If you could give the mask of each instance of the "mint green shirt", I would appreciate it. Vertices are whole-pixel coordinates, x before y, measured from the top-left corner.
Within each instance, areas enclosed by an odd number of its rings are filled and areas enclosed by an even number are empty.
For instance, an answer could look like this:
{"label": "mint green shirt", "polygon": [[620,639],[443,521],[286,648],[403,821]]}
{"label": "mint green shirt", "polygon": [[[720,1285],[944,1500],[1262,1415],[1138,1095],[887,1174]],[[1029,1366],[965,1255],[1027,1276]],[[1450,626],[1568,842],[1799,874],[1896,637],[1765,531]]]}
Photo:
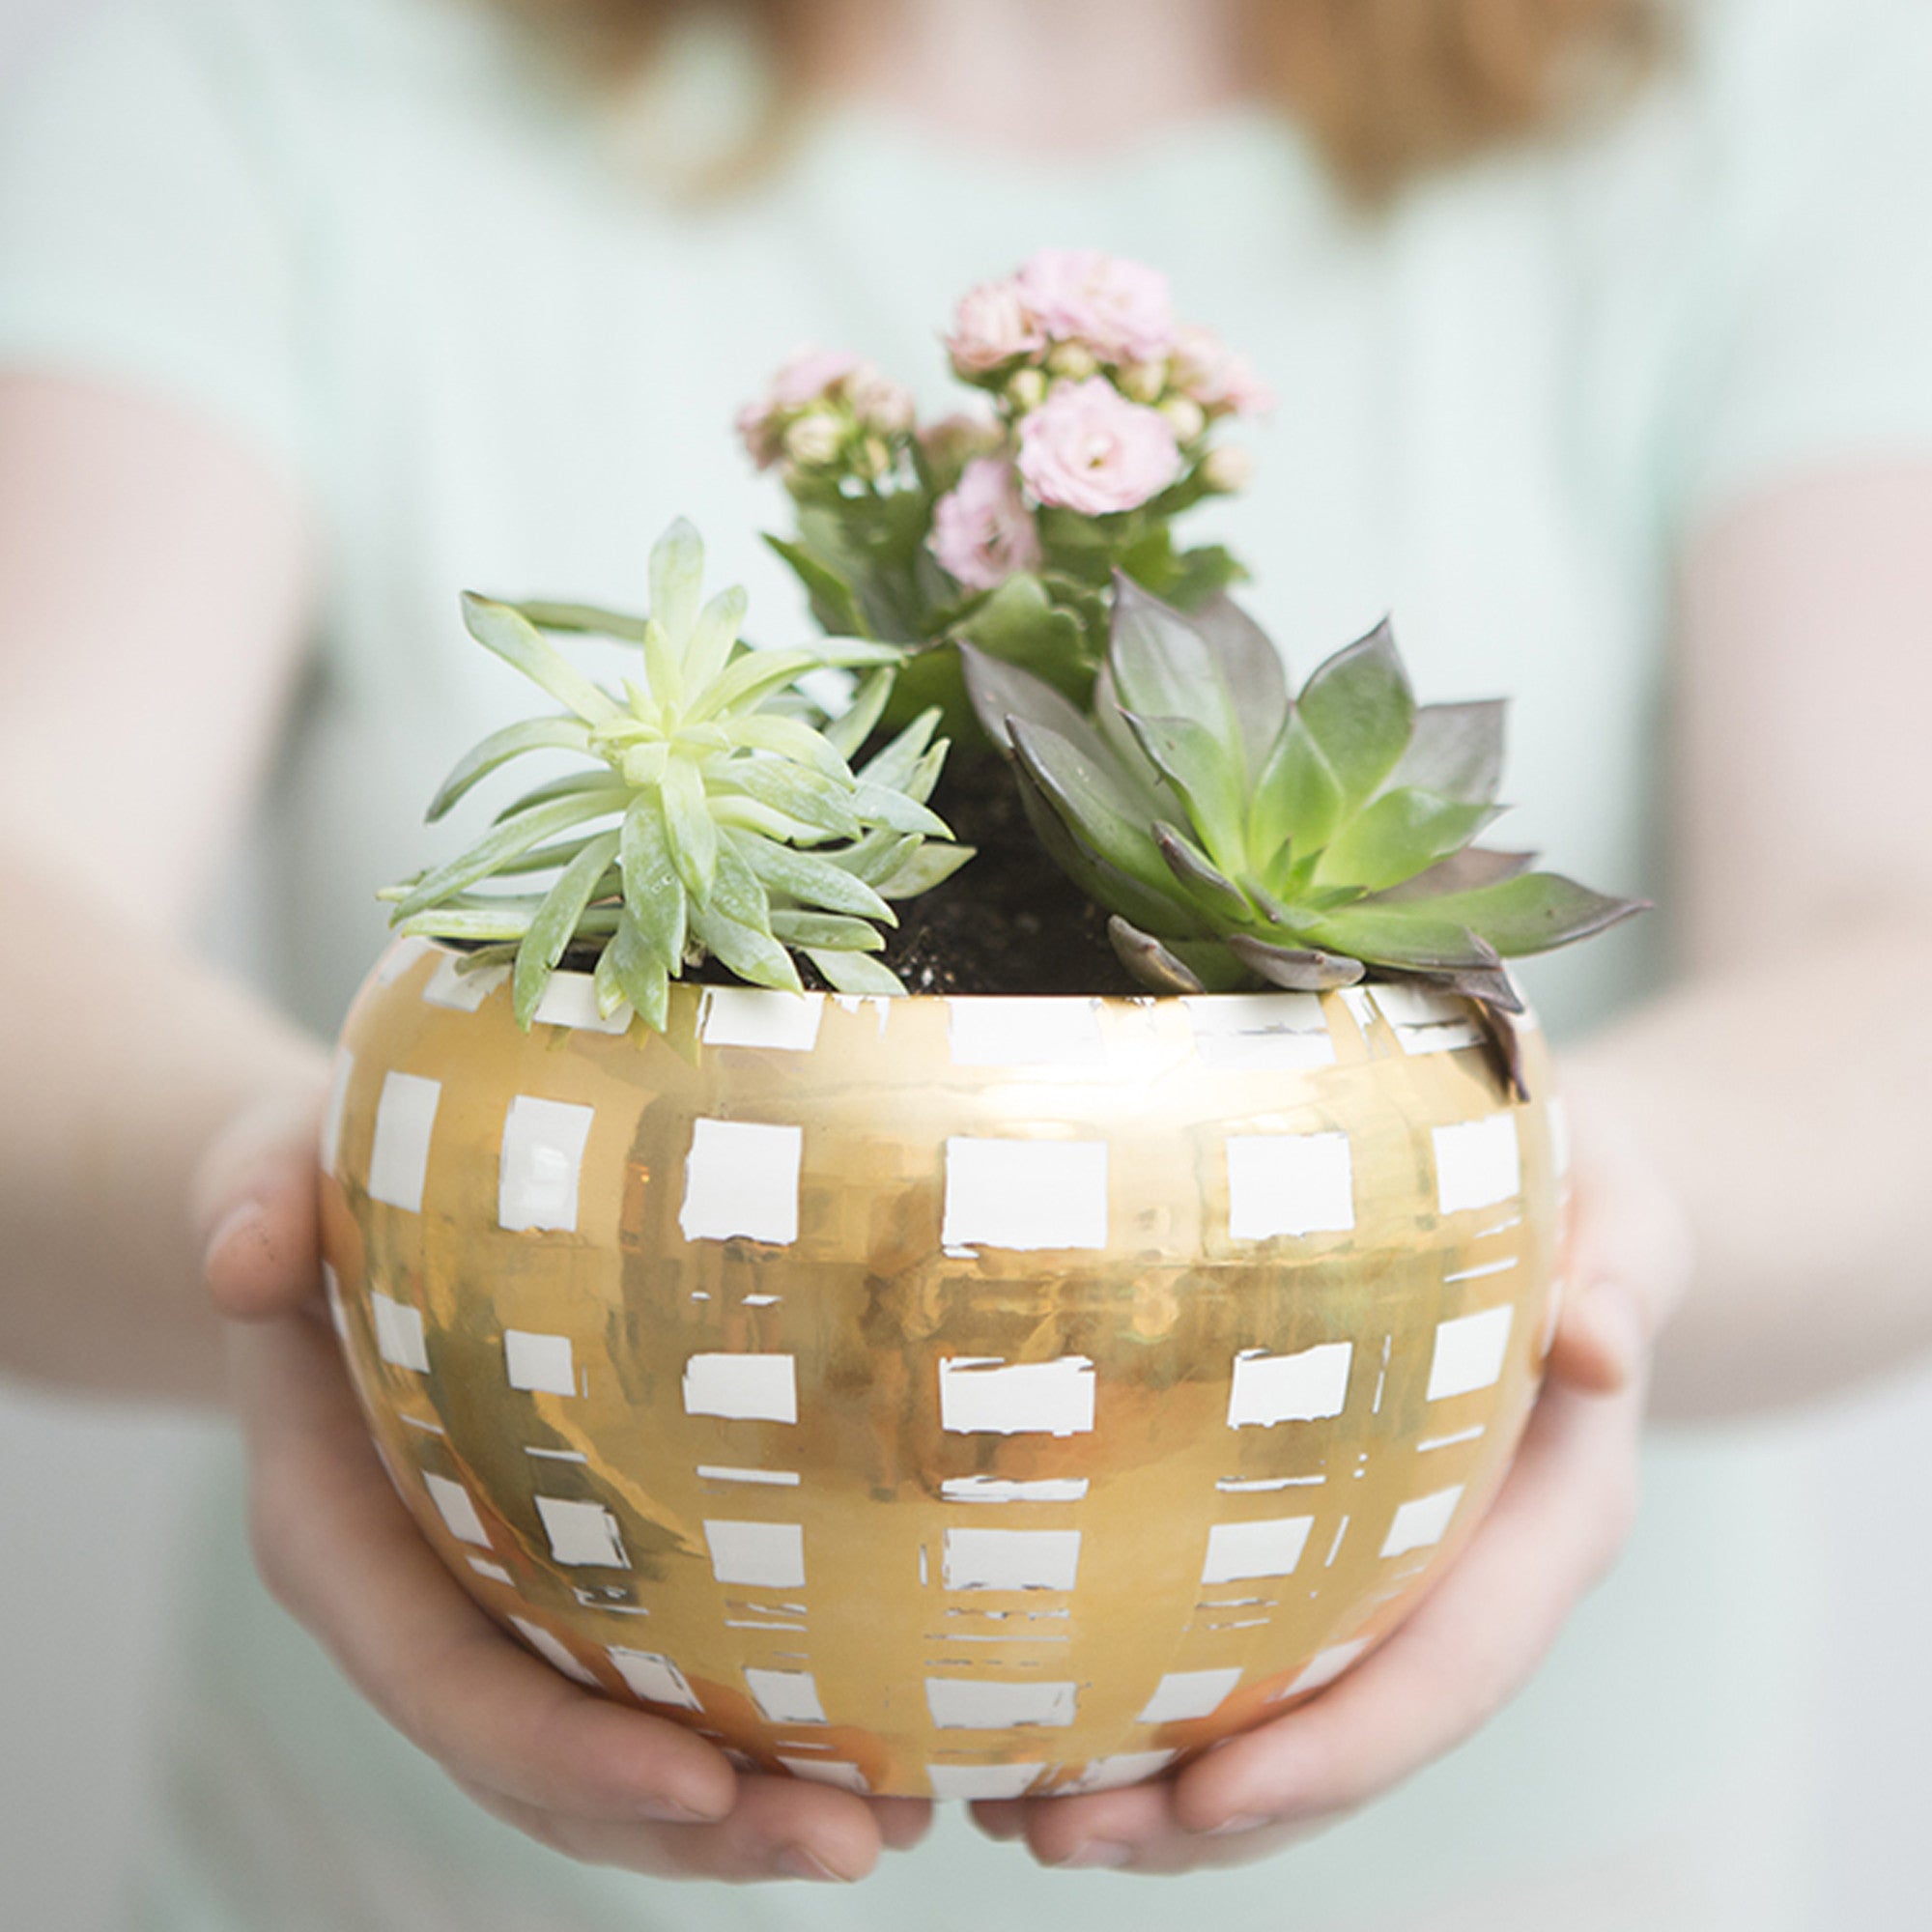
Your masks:
{"label": "mint green shirt", "polygon": [[[1378,223],[1350,214],[1295,129],[1254,110],[1133,136],[1104,156],[1018,160],[869,111],[821,121],[767,180],[724,205],[686,206],[655,189],[614,117],[594,118],[480,9],[441,0],[121,0],[71,41],[0,116],[0,369],[60,370],[166,397],[227,428],[305,492],[327,532],[328,587],[261,835],[273,864],[251,904],[270,980],[295,1012],[330,1031],[382,937],[372,886],[420,863],[422,804],[455,754],[522,703],[518,682],[466,643],[454,611],[458,587],[640,602],[649,539],[676,513],[696,519],[771,638],[805,619],[754,532],[784,518],[729,436],[731,412],[800,341],[853,346],[945,401],[935,331],[958,292],[1046,244],[1103,246],[1168,269],[1181,308],[1251,353],[1283,397],[1253,491],[1198,518],[1255,565],[1252,605],[1303,668],[1392,608],[1425,696],[1514,695],[1513,834],[1605,887],[1661,890],[1669,575],[1689,536],[1751,493],[1819,466],[1932,450],[1932,14],[1912,0],[1719,0],[1693,15],[1682,64],[1614,124],[1422,185]],[[1808,1492],[1803,1472],[1747,1436],[1658,1445],[1644,1521],[1623,1569],[1580,1612],[1532,1689],[1472,1744],[1328,1836],[1254,1868],[1172,1882],[1044,1873],[949,1814],[928,1846],[860,1889],[675,1887],[573,1866],[489,1820],[363,1706],[252,1579],[234,1468],[215,1470],[173,1677],[179,1707],[139,1923],[161,1932],[603,1932],[603,1928],[1039,1928],[1100,1913],[1121,1932],[1208,1915],[1226,1926],[1383,1932],[1540,1926],[1770,1931],[1803,1924]],[[1557,1032],[1584,1029],[1656,981],[1669,935],[1661,917],[1535,969],[1531,987]]]}

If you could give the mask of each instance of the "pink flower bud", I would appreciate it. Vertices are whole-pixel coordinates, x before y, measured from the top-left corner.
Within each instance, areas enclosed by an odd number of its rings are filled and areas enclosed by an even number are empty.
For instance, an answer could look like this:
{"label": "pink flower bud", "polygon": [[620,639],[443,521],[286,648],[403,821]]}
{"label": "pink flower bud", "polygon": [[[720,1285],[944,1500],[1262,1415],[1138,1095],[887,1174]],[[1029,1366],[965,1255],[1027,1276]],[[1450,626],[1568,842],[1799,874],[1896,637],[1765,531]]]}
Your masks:
{"label": "pink flower bud", "polygon": [[1037,355],[1047,344],[1013,280],[980,285],[967,293],[957,307],[952,334],[946,339],[954,370],[969,378],[986,373],[1020,357]]}
{"label": "pink flower bud", "polygon": [[1103,364],[1153,360],[1166,355],[1172,344],[1175,327],[1167,277],[1145,265],[1094,251],[1044,249],[1033,256],[1019,271],[1014,283],[1026,308],[1052,342],[1080,342]]}
{"label": "pink flower bud", "polygon": [[1200,473],[1203,482],[1209,490],[1221,494],[1234,494],[1245,489],[1252,480],[1255,470],[1254,460],[1249,450],[1229,444],[1211,451],[1203,463]]}
{"label": "pink flower bud", "polygon": [[1210,416],[1233,414],[1254,417],[1270,414],[1278,405],[1275,391],[1259,377],[1249,359],[1230,350],[1211,329],[1190,324],[1177,331],[1172,376],[1177,388],[1196,402]]}
{"label": "pink flower bud", "polygon": [[1102,377],[1061,387],[1021,422],[1019,469],[1037,501],[1094,516],[1137,509],[1176,480],[1182,467],[1174,428],[1157,411],[1128,401]]}
{"label": "pink flower bud", "polygon": [[1040,558],[1037,533],[1010,465],[1002,458],[986,457],[969,462],[956,488],[936,503],[929,547],[941,565],[964,587],[976,590],[994,589],[1015,573],[1036,567]]}

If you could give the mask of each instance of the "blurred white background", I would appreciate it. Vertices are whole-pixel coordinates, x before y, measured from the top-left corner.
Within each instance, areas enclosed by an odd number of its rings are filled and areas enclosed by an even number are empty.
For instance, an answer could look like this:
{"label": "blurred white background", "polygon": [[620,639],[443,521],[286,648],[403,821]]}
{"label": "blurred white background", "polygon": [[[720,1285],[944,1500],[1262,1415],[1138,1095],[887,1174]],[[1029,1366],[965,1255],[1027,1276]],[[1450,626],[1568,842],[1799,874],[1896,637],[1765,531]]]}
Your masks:
{"label": "blurred white background", "polygon": [[[214,1425],[70,1403],[0,1384],[0,1924],[49,1932],[103,1932],[119,1927],[118,1878],[138,1830],[155,1690],[165,1662],[160,1616],[197,1453],[210,1442]],[[1919,1851],[1932,1800],[1932,1525],[1924,1476],[1932,1435],[1932,1367],[1829,1413],[1778,1426],[1778,1434],[1822,1466],[1835,1514],[1820,1526],[1793,1523],[1793,1536],[1816,1538],[1811,1557],[1830,1581],[1833,1616],[1814,1683],[1764,1686],[1765,1696],[1812,1700],[1831,1849],[1817,1932],[1894,1932],[1932,1923],[1932,1877]],[[61,24],[91,0],[0,0],[0,87]]]}

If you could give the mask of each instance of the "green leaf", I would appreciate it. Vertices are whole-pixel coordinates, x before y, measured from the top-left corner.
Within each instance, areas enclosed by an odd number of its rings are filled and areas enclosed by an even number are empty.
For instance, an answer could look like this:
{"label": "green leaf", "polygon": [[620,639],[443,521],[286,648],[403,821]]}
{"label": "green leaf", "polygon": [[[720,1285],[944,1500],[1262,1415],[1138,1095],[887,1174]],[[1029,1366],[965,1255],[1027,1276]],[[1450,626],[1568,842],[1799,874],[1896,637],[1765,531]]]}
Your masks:
{"label": "green leaf", "polygon": [[801,852],[757,835],[736,834],[730,839],[755,876],[770,890],[818,909],[896,923],[896,917],[883,896],[851,871],[816,855]]}
{"label": "green leaf", "polygon": [[1176,600],[1187,610],[1191,623],[1208,645],[1234,696],[1250,776],[1260,773],[1289,713],[1287,668],[1275,644],[1248,613],[1231,598],[1221,593],[1196,605],[1183,595]]}
{"label": "green leaf", "polygon": [[1507,704],[1502,699],[1425,706],[1415,714],[1411,738],[1388,781],[1388,787],[1416,786],[1465,804],[1493,802],[1501,780]]}
{"label": "green leaf", "polygon": [[690,759],[674,756],[668,762],[659,794],[663,804],[665,827],[671,855],[693,901],[702,900],[713,889],[720,836],[709,811],[703,776]]}
{"label": "green leaf", "polygon": [[942,719],[938,707],[931,707],[916,716],[858,772],[857,777],[863,781],[897,790],[904,790],[912,780],[921,760],[931,745],[934,732]]}
{"label": "green leaf", "polygon": [[714,597],[696,617],[684,651],[686,677],[691,687],[701,691],[722,674],[739,639],[750,605],[745,590],[734,586]]}
{"label": "green leaf", "polygon": [[1365,906],[1358,904],[1338,909],[1307,923],[1306,934],[1319,948],[1370,963],[1423,969],[1494,967],[1499,961],[1494,949],[1453,917],[1438,916],[1433,907]]}
{"label": "green leaf", "polygon": [[1414,698],[1387,621],[1316,668],[1301,693],[1296,711],[1341,785],[1346,805],[1363,804],[1387,779],[1409,743],[1415,713]]}
{"label": "green leaf", "polygon": [[1592,935],[1648,908],[1647,902],[1605,895],[1557,873],[1532,872],[1493,885],[1421,902],[1434,917],[1463,922],[1504,957],[1524,956],[1551,950]]}
{"label": "green leaf", "polygon": [[856,809],[854,792],[812,771],[770,757],[733,759],[713,768],[713,782],[726,782],[762,804],[830,838],[857,838],[863,829]]}
{"label": "green leaf", "polygon": [[634,928],[634,937],[660,961],[668,975],[679,971],[687,948],[688,915],[686,889],[670,850],[661,802],[654,793],[637,797],[627,810],[620,833],[620,865],[626,914]]}
{"label": "green leaf", "polygon": [[926,807],[905,793],[861,781],[851,795],[852,808],[864,825],[950,840],[952,836],[950,827]]}
{"label": "green leaf", "polygon": [[[1134,795],[1122,789],[1108,758],[1103,762],[1049,727],[1023,724],[1015,718],[1010,728],[1016,761],[1076,842],[1166,900],[1171,895],[1171,876]],[[1112,906],[1140,924],[1149,923],[1127,906]]]}
{"label": "green leaf", "polygon": [[882,935],[863,921],[840,916],[781,908],[770,913],[770,925],[773,936],[786,946],[864,952],[881,952],[886,944]]}
{"label": "green leaf", "polygon": [[824,854],[825,862],[846,870],[876,889],[925,841],[918,837],[881,831],[869,834],[844,850]]}
{"label": "green leaf", "polygon": [[708,685],[694,693],[685,715],[688,722],[699,723],[753,708],[758,701],[823,663],[814,652],[796,650],[747,650]]}
{"label": "green leaf", "polygon": [[681,952],[668,961],[640,932],[628,912],[620,920],[607,952],[614,977],[637,1015],[656,1032],[663,1033],[668,1021],[668,981],[681,963]]}
{"label": "green leaf", "polygon": [[1179,553],[1174,560],[1167,584],[1162,594],[1178,607],[1195,612],[1235,584],[1246,581],[1249,574],[1245,566],[1224,545],[1197,546]]}
{"label": "green leaf", "polygon": [[1190,721],[1220,748],[1233,770],[1236,788],[1243,789],[1251,773],[1249,743],[1271,744],[1289,711],[1286,682],[1279,659],[1264,635],[1218,612],[1210,630],[1152,597],[1124,576],[1116,579],[1113,630],[1107,664],[1122,705],[1129,715]]}
{"label": "green leaf", "polygon": [[509,760],[534,751],[554,749],[590,753],[589,730],[579,718],[568,716],[528,720],[513,724],[490,734],[459,760],[435,796],[426,814],[426,822],[437,823],[474,784]]}
{"label": "green leaf", "polygon": [[460,857],[425,873],[398,903],[391,920],[397,923],[444,899],[496,871],[501,863],[574,826],[619,809],[627,795],[613,784],[601,793],[553,801],[523,811],[494,828],[484,838]]}
{"label": "green leaf", "polygon": [[1253,909],[1244,895],[1189,840],[1173,826],[1159,822],[1153,827],[1155,842],[1175,878],[1207,919],[1242,924],[1253,918]]}
{"label": "green leaf", "polygon": [[609,695],[576,668],[515,608],[472,593],[463,594],[462,609],[467,628],[476,640],[538,685],[591,725],[608,723],[619,716],[619,707]]}
{"label": "green leaf", "polygon": [[728,728],[730,736],[739,746],[769,753],[816,771],[839,786],[851,786],[854,777],[842,756],[813,728],[800,720],[771,713],[736,718]]}
{"label": "green leaf", "polygon": [[520,947],[513,975],[513,1009],[518,1026],[527,1031],[551,976],[576,933],[581,919],[607,868],[617,856],[620,837],[612,831],[590,840],[558,877],[544,899]]}
{"label": "green leaf", "polygon": [[1108,920],[1108,936],[1118,958],[1136,981],[1162,995],[1203,994],[1208,988],[1198,975],[1157,939],[1141,931],[1117,914]]}
{"label": "green leaf", "polygon": [[1504,851],[1471,846],[1451,855],[1423,872],[1377,895],[1377,903],[1411,902],[1443,895],[1470,891],[1519,876],[1533,867],[1538,854],[1526,851]]}
{"label": "green leaf", "polygon": [[676,519],[653,547],[649,561],[651,613],[674,646],[684,646],[698,617],[704,564],[704,546],[697,530],[687,519]]}
{"label": "green leaf", "polygon": [[886,898],[902,899],[920,895],[945,882],[976,856],[976,847],[941,842],[921,842],[919,849],[882,882],[880,890]]}
{"label": "green leaf", "polygon": [[1083,701],[1091,688],[1093,664],[1078,618],[1054,604],[1044,583],[1034,573],[1020,572],[1007,579],[980,606],[955,627],[955,641],[970,643],[987,657],[1029,668],[1076,701]]}
{"label": "green leaf", "polygon": [[559,601],[523,600],[509,606],[535,627],[545,631],[600,636],[639,644],[643,642],[648,619],[593,606]]}
{"label": "green leaf", "polygon": [[838,992],[863,996],[903,996],[906,989],[895,974],[879,961],[866,954],[806,947],[806,956],[831,986]]}
{"label": "green leaf", "polygon": [[882,669],[864,680],[847,710],[825,725],[823,735],[836,752],[849,762],[856,755],[877,726],[893,689],[895,673],[891,669]]}
{"label": "green leaf", "polygon": [[1186,808],[1192,828],[1217,865],[1236,872],[1246,867],[1244,788],[1237,748],[1216,737],[1208,727],[1186,717],[1146,717],[1130,710],[1122,714],[1149,759],[1169,782]]}
{"label": "green leaf", "polygon": [[1322,851],[1314,874],[1318,885],[1350,884],[1373,892],[1399,884],[1433,867],[1438,860],[1464,847],[1497,813],[1492,806],[1461,804],[1416,787],[1386,791],[1342,827]]}
{"label": "green leaf", "polygon": [[793,571],[808,593],[814,617],[828,634],[870,636],[849,580],[800,544],[767,534],[764,541]]}
{"label": "green leaf", "polygon": [[992,656],[968,643],[960,645],[959,656],[966,688],[978,719],[990,739],[1003,752],[1010,753],[1011,743],[1006,721],[1013,716],[1053,729],[1075,744],[1091,738],[1094,729],[1083,713],[1052,683],[1007,660]]}
{"label": "green leaf", "polygon": [[1240,962],[1268,982],[1287,991],[1321,992],[1355,984],[1363,979],[1365,970],[1360,960],[1315,950],[1281,947],[1239,932],[1227,939],[1230,952]]}
{"label": "green leaf", "polygon": [[751,983],[785,990],[803,990],[793,961],[782,946],[769,934],[734,921],[710,905],[695,903],[692,908],[693,932],[707,951],[737,977]]}
{"label": "green leaf", "polygon": [[1294,855],[1319,852],[1333,836],[1343,812],[1342,786],[1296,711],[1290,714],[1264,766],[1250,804],[1246,841],[1250,859],[1265,882],[1279,890],[1285,886],[1289,861]]}
{"label": "green leaf", "polygon": [[717,854],[713,888],[708,903],[727,920],[755,932],[768,933],[771,911],[769,895],[732,839],[721,840]]}
{"label": "green leaf", "polygon": [[502,825],[527,810],[555,802],[610,795],[614,810],[630,793],[617,775],[605,768],[567,775],[531,788],[496,814],[492,824]]}

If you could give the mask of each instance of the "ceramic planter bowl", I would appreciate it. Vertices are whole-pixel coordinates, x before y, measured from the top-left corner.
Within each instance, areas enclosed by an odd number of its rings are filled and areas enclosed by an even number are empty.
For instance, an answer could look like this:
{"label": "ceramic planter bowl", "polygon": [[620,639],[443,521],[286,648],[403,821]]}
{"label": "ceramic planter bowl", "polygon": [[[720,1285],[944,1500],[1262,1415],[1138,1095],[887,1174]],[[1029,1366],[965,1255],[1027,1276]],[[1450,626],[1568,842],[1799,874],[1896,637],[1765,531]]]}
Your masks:
{"label": "ceramic planter bowl", "polygon": [[752,1764],[880,1793],[970,1797],[1096,1788],[1147,1776],[1328,1683],[1399,1621],[1474,1525],[1503,1475],[1533,1398],[1553,1312],[1564,1138],[1539,1035],[1525,1039],[1532,1101],[1507,1098],[1462,1002],[1402,989],[1178,999],[852,999],[677,986],[668,1037],[597,1017],[587,978],[559,974],[530,1033],[517,1031],[501,974],[462,976],[455,954],[413,941],[388,953],[349,1016],[323,1150],[329,1286],[351,1369],[381,1450],[424,1530],[475,1600],[573,1678],[692,1725]]}

